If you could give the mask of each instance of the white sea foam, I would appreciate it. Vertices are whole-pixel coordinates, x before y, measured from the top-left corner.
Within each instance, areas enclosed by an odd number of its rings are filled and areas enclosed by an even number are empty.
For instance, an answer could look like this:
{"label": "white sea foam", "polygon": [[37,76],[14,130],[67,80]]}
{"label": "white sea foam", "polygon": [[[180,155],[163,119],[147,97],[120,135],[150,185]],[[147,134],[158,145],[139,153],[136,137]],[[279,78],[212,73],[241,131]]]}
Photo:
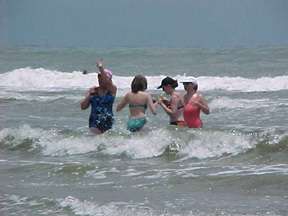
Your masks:
{"label": "white sea foam", "polygon": [[[184,211],[180,213],[175,213],[175,208],[178,208],[178,203],[185,200],[175,199],[177,203],[175,205],[175,201],[163,201],[165,205],[165,209],[154,208],[155,206],[151,205],[149,200],[145,198],[144,202],[128,201],[113,201],[104,203],[89,199],[78,198],[74,196],[67,196],[63,198],[58,198],[54,199],[45,197],[36,199],[35,197],[31,198],[15,195],[1,194],[0,196],[2,203],[5,203],[5,207],[2,212],[10,212],[22,215],[26,213],[25,215],[33,215],[36,208],[39,215],[70,215],[70,211],[73,215],[82,216],[153,216],[203,216],[226,215],[241,216],[244,214],[238,213],[231,214],[229,210],[226,214],[225,210],[220,211],[216,208],[215,212],[202,211],[198,209]],[[245,214],[247,216],[266,215],[273,216],[278,216],[280,215],[272,212],[274,211],[269,211],[253,214]],[[269,195],[264,198],[269,199]],[[214,207],[210,210],[213,211]]]}
{"label": "white sea foam", "polygon": [[256,141],[252,139],[248,136],[241,134],[236,134],[219,131],[200,131],[202,130],[196,131],[189,130],[188,133],[193,133],[193,139],[187,140],[189,141],[181,145],[183,149],[181,153],[187,156],[182,158],[183,161],[187,158],[197,158],[201,159],[215,157],[219,157],[225,154],[229,154],[236,155],[242,152],[244,152],[256,146]]}
{"label": "white sea foam", "polygon": [[121,202],[112,202],[102,205],[98,204],[98,203],[86,200],[80,200],[72,196],[69,196],[63,199],[58,199],[59,206],[63,208],[70,208],[76,216],[77,215],[117,215],[134,216],[155,215],[155,211],[153,214],[153,210],[147,206],[143,206],[143,203]]}
{"label": "white sea foam", "polygon": [[288,76],[284,76],[270,77],[260,77],[255,79],[239,77],[199,77],[201,90],[212,90],[214,89],[230,91],[251,92],[273,91],[286,90],[288,89]]}
{"label": "white sea foam", "polygon": [[[84,75],[80,71],[64,72],[48,70],[41,68],[36,69],[28,68],[21,68],[6,73],[0,74],[0,87],[5,90],[18,91],[56,91],[86,89],[96,84],[97,82],[97,78],[96,73],[92,73]],[[284,76],[270,77],[260,77],[255,79],[240,77],[207,77],[197,77],[199,83],[199,87],[201,91],[215,90],[216,89],[230,91],[256,92],[261,91],[271,91],[288,90],[288,76]],[[130,89],[130,84],[134,76],[129,76],[125,77],[114,74],[113,79],[118,88],[123,90]],[[147,76],[148,82],[148,89],[155,90],[159,85],[164,77],[164,75],[159,76]],[[187,76],[181,75],[175,75],[175,79],[180,80]],[[181,83],[178,88],[183,89]]]}
{"label": "white sea foam", "polygon": [[158,132],[153,131],[153,132],[147,134],[131,136],[123,134],[112,136],[107,133],[96,137],[86,135],[78,137],[63,137],[59,135],[52,138],[42,139],[39,144],[43,147],[43,154],[48,155],[59,156],[64,155],[85,154],[85,153],[101,151],[101,154],[119,156],[124,154],[128,157],[133,158],[148,158],[155,157],[160,155],[164,153],[165,148],[169,142],[169,134],[166,132],[156,131]]}
{"label": "white sea foam", "polygon": [[265,165],[259,164],[261,165],[252,165],[237,167],[233,166],[225,167],[225,171],[214,172],[208,175],[211,176],[229,176],[233,175],[242,176],[261,175],[272,174],[283,175],[287,175],[288,173],[288,165],[286,164],[266,165]]}
{"label": "white sea foam", "polygon": [[[60,156],[67,155],[84,154],[92,152],[97,152],[104,155],[117,156],[125,155],[131,159],[152,158],[162,155],[168,145],[176,144],[180,146],[179,152],[179,156],[184,159],[191,158],[197,158],[201,159],[220,156],[224,154],[231,154],[235,155],[239,153],[244,152],[248,149],[255,147],[256,143],[247,136],[241,134],[237,135],[229,132],[194,130],[175,130],[167,128],[161,128],[143,134],[139,133],[130,135],[114,131],[114,135],[108,133],[95,137],[85,133],[78,135],[64,135],[55,129],[47,130],[31,128],[29,125],[24,125],[17,128],[10,129],[8,128],[0,130],[0,142],[11,147],[16,147],[23,144],[28,139],[32,140],[32,145],[27,147],[26,151],[31,151],[35,149],[40,149],[42,154],[49,156]],[[13,139],[7,139],[7,137],[13,137]]]}
{"label": "white sea foam", "polygon": [[[241,108],[250,109],[264,107],[270,107],[274,105],[272,104],[279,106],[279,101],[272,101],[267,98],[259,99],[234,99],[226,97],[218,97],[214,99],[209,103],[210,110],[227,108],[232,109]],[[288,101],[283,101],[283,104],[288,105]]]}

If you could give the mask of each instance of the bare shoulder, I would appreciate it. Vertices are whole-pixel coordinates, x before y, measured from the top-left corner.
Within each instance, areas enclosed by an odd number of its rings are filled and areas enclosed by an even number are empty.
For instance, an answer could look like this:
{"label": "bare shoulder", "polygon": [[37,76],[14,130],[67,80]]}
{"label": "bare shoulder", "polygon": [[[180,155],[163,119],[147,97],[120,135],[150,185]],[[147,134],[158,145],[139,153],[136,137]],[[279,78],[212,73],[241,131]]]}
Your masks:
{"label": "bare shoulder", "polygon": [[98,90],[99,88],[99,86],[93,86],[88,89],[90,90]]}
{"label": "bare shoulder", "polygon": [[127,92],[124,96],[125,99],[127,99],[131,97],[131,92]]}
{"label": "bare shoulder", "polygon": [[134,96],[134,100],[135,99],[140,102],[143,103],[141,102],[148,101],[149,97],[150,99],[150,94],[144,91],[140,91]]}
{"label": "bare shoulder", "polygon": [[181,95],[177,92],[175,92],[172,96],[171,98],[175,100],[179,100],[181,97]]}
{"label": "bare shoulder", "polygon": [[117,91],[117,89],[116,85],[112,84],[110,88],[111,93],[114,95],[116,95]]}
{"label": "bare shoulder", "polygon": [[144,91],[140,92],[141,94],[142,95],[146,97],[150,97],[150,93],[146,92],[142,92]]}
{"label": "bare shoulder", "polygon": [[142,91],[138,91],[137,93],[132,93],[132,92],[130,93],[134,95],[134,98],[136,96],[138,98],[146,98],[150,95],[146,92]]}
{"label": "bare shoulder", "polygon": [[203,95],[201,93],[197,92],[195,95],[197,96],[195,97],[202,98],[203,98]]}
{"label": "bare shoulder", "polygon": [[95,95],[97,95],[99,92],[99,87],[95,86],[91,87],[89,90],[90,94]]}
{"label": "bare shoulder", "polygon": [[146,92],[144,92],[144,96],[147,101],[152,100],[152,97],[150,93]]}

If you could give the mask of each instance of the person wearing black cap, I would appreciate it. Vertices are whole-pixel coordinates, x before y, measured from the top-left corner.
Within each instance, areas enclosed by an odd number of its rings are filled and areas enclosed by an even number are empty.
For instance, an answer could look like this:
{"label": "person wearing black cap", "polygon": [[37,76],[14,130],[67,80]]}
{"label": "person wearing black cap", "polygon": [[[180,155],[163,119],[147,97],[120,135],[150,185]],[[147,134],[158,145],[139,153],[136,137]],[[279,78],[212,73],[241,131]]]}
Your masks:
{"label": "person wearing black cap", "polygon": [[170,119],[170,124],[172,125],[185,126],[184,119],[183,121],[182,115],[184,104],[181,96],[176,92],[175,93],[175,88],[178,87],[178,82],[172,78],[170,77],[166,77],[161,81],[161,85],[157,88],[159,89],[162,88],[165,93],[171,96],[171,98],[169,101],[164,99],[163,97],[160,97],[159,102],[160,105],[168,115]]}

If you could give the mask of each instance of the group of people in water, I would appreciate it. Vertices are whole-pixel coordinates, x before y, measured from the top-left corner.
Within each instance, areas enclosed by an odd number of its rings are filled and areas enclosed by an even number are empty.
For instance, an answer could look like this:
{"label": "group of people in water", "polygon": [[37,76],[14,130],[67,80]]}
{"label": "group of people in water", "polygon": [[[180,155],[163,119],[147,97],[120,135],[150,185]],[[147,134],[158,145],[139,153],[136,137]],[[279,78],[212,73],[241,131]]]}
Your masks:
{"label": "group of people in water", "polygon": [[[186,94],[183,96],[175,90],[179,83],[171,77],[167,77],[162,80],[158,89],[162,89],[166,94],[170,96],[169,100],[160,96],[157,101],[153,99],[150,93],[146,92],[147,86],[147,79],[141,75],[136,75],[131,84],[131,92],[128,92],[120,101],[117,105],[116,110],[118,112],[122,110],[127,104],[129,106],[130,114],[127,124],[127,129],[132,132],[135,132],[141,130],[147,121],[145,113],[148,108],[155,116],[158,105],[162,107],[169,117],[170,125],[175,125],[181,127],[198,128],[202,128],[202,122],[200,116],[201,111],[202,112],[209,115],[210,111],[206,101],[201,94],[198,93],[198,84],[196,79],[192,78],[188,78],[180,81],[183,83]],[[112,72],[103,66],[102,62],[98,62],[97,65],[99,73],[97,73],[99,86],[95,86],[91,88],[86,92],[85,97],[80,104],[82,110],[87,109],[91,104],[91,111],[89,119],[89,127],[91,131],[96,134],[100,134],[112,128],[114,120],[113,111],[113,105],[116,96],[117,88],[112,81]]]}

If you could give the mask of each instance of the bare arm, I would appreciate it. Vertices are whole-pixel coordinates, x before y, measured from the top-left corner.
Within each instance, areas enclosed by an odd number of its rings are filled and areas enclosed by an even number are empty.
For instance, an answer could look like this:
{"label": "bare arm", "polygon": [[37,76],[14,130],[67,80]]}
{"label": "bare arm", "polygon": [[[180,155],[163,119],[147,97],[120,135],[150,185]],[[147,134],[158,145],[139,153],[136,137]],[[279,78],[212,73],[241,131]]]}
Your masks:
{"label": "bare arm", "polygon": [[126,94],[117,105],[116,110],[118,112],[122,110],[128,103],[128,94]]}
{"label": "bare arm", "polygon": [[167,106],[165,104],[162,99],[161,101],[160,99],[159,103],[160,105],[168,115],[172,115],[176,113],[177,109],[177,105],[179,101],[179,99],[177,97],[173,96],[171,100],[171,108],[170,108]]}
{"label": "bare arm", "polygon": [[208,104],[205,99],[201,96],[200,97],[199,103],[200,102],[199,104],[200,108],[201,109],[203,113],[208,114],[210,113],[210,108],[209,110]]}
{"label": "bare arm", "polygon": [[156,115],[156,107],[158,103],[157,102],[153,103],[153,101],[151,95],[148,94],[148,96],[147,101],[148,99],[147,103],[148,101],[148,106],[151,112],[155,115]]}
{"label": "bare arm", "polygon": [[90,101],[91,93],[95,92],[95,87],[91,88],[85,93],[85,97],[82,101],[81,99],[80,106],[82,110],[83,110],[87,109],[90,105]]}
{"label": "bare arm", "polygon": [[107,90],[109,90],[109,92],[111,92],[113,96],[116,96],[117,91],[117,87],[113,84],[112,79],[108,78],[105,72],[105,69],[101,61],[99,61],[98,63],[97,61],[97,66],[100,73],[104,80]]}
{"label": "bare arm", "polygon": [[101,62],[97,62],[96,64],[100,73],[104,73],[104,67],[102,63]]}
{"label": "bare arm", "polygon": [[208,114],[210,113],[210,108],[209,110],[208,104],[204,98],[200,95],[198,95],[196,100],[195,101],[191,101],[194,103],[198,105],[203,113]]}

